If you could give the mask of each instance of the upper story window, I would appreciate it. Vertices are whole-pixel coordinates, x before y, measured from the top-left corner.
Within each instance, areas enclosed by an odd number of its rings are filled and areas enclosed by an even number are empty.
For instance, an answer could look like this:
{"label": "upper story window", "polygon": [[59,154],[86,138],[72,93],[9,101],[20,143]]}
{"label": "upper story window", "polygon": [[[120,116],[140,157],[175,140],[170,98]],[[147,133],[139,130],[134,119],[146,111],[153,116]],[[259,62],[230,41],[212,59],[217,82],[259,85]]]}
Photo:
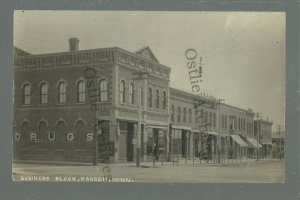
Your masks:
{"label": "upper story window", "polygon": [[48,102],[48,87],[47,83],[42,83],[40,87],[40,103],[43,104],[47,104]]}
{"label": "upper story window", "polygon": [[148,105],[151,109],[152,107],[152,88],[149,87],[148,96]]}
{"label": "upper story window", "polygon": [[167,108],[167,98],[166,91],[163,91],[163,95],[162,106],[163,110],[166,110]]}
{"label": "upper story window", "polygon": [[86,94],[85,82],[84,81],[80,81],[79,83],[78,81],[78,86],[77,90],[78,94],[77,97],[78,95],[78,100],[77,98],[78,103],[82,103],[85,102]]}
{"label": "upper story window", "polygon": [[177,121],[180,122],[181,122],[181,109],[178,105],[178,110]]}
{"label": "upper story window", "polygon": [[175,107],[173,104],[171,107],[171,121],[174,121]]}
{"label": "upper story window", "polygon": [[65,82],[61,82],[60,84],[59,82],[59,93],[58,102],[61,103],[66,103],[66,84]]}
{"label": "upper story window", "polygon": [[195,113],[195,124],[199,123],[199,112],[196,108]]}
{"label": "upper story window", "polygon": [[210,111],[209,116],[209,126],[212,127],[213,126],[212,121],[212,113]]}
{"label": "upper story window", "polygon": [[191,124],[192,122],[192,109],[190,108],[188,112],[188,123]]}
{"label": "upper story window", "polygon": [[141,97],[141,102],[140,102],[142,107],[143,105],[144,107],[144,97],[145,93],[144,90],[144,86],[141,86],[140,90],[141,88],[141,95],[140,99]]}
{"label": "upper story window", "polygon": [[184,108],[183,111],[183,123],[186,123],[186,108]]}
{"label": "upper story window", "polygon": [[216,127],[216,113],[214,113],[213,116],[213,127]]}
{"label": "upper story window", "polygon": [[108,91],[107,82],[104,78],[103,80],[101,80],[99,84],[100,85],[99,96],[100,94],[99,98],[101,102],[109,100],[108,99]]}
{"label": "upper story window", "polygon": [[227,129],[227,116],[225,114],[224,123],[224,128]]}
{"label": "upper story window", "polygon": [[132,83],[130,83],[129,88],[129,100],[130,104],[134,104],[134,84]]}
{"label": "upper story window", "polygon": [[25,84],[23,88],[23,104],[25,105],[29,105],[30,103],[30,92],[31,88],[30,84]]}
{"label": "upper story window", "polygon": [[160,99],[159,95],[159,91],[160,90],[156,89],[156,100],[155,105],[156,103],[156,107],[158,110],[160,105],[159,104],[159,97]]}
{"label": "upper story window", "polygon": [[120,101],[121,103],[125,103],[125,81],[123,80],[121,80],[120,85]]}

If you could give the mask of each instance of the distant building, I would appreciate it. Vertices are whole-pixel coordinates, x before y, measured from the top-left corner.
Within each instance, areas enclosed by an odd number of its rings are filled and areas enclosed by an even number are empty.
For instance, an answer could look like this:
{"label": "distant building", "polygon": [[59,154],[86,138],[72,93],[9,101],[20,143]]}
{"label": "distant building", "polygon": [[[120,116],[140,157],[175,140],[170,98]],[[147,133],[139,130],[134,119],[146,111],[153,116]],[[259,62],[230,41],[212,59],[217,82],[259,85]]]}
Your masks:
{"label": "distant building", "polygon": [[270,157],[272,154],[272,128],[273,122],[272,122],[268,120],[259,119],[254,121],[254,138],[259,141],[262,145],[262,150],[260,154],[261,157]]}
{"label": "distant building", "polygon": [[272,154],[273,158],[277,158],[281,159],[284,158],[285,144],[285,132],[283,131],[272,132],[272,143],[273,145],[272,150]]}
{"label": "distant building", "polygon": [[[261,143],[269,145],[272,123],[263,121],[254,121],[254,112],[250,109],[243,109],[223,103],[219,104],[217,100],[189,93],[169,86],[171,68],[160,64],[149,47],[145,47],[133,53],[116,47],[87,50],[79,50],[79,39],[73,37],[69,41],[70,52],[34,55],[15,47],[14,74],[14,160],[32,160],[90,162],[95,158],[100,162],[132,162],[136,160],[138,139],[141,143],[141,160],[163,159],[168,160],[207,156],[211,158],[219,155],[225,158],[250,157],[255,157],[257,150],[262,147]],[[147,72],[147,79],[135,80],[140,72]],[[141,121],[141,137],[137,138],[139,117]],[[258,129],[261,139],[256,136],[255,124],[258,124]],[[266,154],[270,154],[267,146]]]}

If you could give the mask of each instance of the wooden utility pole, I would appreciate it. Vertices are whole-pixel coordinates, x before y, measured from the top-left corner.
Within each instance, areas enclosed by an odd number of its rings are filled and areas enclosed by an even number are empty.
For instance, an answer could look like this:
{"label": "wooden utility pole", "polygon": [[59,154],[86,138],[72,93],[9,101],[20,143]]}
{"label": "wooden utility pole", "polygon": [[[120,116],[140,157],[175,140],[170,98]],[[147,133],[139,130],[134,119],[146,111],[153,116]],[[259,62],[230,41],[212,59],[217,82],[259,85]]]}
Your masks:
{"label": "wooden utility pole", "polygon": [[226,100],[224,99],[218,99],[218,116],[216,120],[217,124],[218,135],[217,136],[217,146],[218,162],[220,165],[221,161],[221,142],[220,127],[220,120],[221,106],[221,102]]}
{"label": "wooden utility pole", "polygon": [[148,73],[146,72],[140,72],[142,71],[135,73],[132,74],[137,77],[133,78],[133,81],[138,81],[137,86],[137,90],[139,99],[137,103],[138,103],[138,126],[136,142],[137,142],[137,152],[136,163],[136,167],[140,167],[141,148],[141,122],[142,114],[141,99],[142,99],[141,95],[141,90],[139,82],[142,80],[144,81],[145,80],[148,78]]}
{"label": "wooden utility pole", "polygon": [[261,113],[256,113],[256,133],[257,139],[256,137],[257,141],[257,163],[259,160],[259,147],[260,133],[260,128],[259,117],[261,117]]}

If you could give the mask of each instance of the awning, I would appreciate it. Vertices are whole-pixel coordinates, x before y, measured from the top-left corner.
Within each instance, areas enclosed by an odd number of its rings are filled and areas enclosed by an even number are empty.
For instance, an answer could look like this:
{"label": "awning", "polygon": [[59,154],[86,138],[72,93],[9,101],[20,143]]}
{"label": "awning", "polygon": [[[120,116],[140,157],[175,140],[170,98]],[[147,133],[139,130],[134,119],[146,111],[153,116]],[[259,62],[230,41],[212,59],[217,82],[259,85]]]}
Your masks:
{"label": "awning", "polygon": [[187,130],[191,131],[191,127],[184,126],[172,125],[173,130],[174,129]]}
{"label": "awning", "polygon": [[246,137],[246,139],[248,143],[248,145],[249,143],[251,147],[256,148],[260,148],[263,146],[261,144],[257,142],[258,141],[252,138]]}
{"label": "awning", "polygon": [[204,133],[206,133],[210,135],[220,135],[218,133],[209,131],[205,131]]}
{"label": "awning", "polygon": [[147,125],[148,129],[149,128],[161,129],[165,130],[169,127],[157,125]]}
{"label": "awning", "polygon": [[200,133],[200,130],[198,130],[192,129],[191,132],[198,133]]}
{"label": "awning", "polygon": [[270,142],[262,142],[263,145],[272,145],[272,143]]}
{"label": "awning", "polygon": [[248,147],[247,143],[245,143],[243,139],[238,135],[230,135],[234,141],[238,143],[241,147]]}

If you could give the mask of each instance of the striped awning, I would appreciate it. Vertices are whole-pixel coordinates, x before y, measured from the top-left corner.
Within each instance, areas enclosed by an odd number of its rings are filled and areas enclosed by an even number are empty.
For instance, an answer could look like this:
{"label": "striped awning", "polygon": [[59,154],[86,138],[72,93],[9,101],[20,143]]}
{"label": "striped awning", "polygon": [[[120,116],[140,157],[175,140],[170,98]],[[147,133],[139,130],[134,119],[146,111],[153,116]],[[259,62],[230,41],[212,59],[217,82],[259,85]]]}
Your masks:
{"label": "striped awning", "polygon": [[247,143],[238,135],[230,135],[231,137],[235,142],[239,144],[239,146],[244,147],[248,147]]}
{"label": "striped awning", "polygon": [[174,129],[187,130],[191,131],[191,127],[186,126],[172,125],[173,130]]}
{"label": "striped awning", "polygon": [[260,148],[263,146],[259,143],[258,142],[258,141],[252,138],[246,137],[246,139],[247,143],[251,146],[249,147],[256,148]]}

